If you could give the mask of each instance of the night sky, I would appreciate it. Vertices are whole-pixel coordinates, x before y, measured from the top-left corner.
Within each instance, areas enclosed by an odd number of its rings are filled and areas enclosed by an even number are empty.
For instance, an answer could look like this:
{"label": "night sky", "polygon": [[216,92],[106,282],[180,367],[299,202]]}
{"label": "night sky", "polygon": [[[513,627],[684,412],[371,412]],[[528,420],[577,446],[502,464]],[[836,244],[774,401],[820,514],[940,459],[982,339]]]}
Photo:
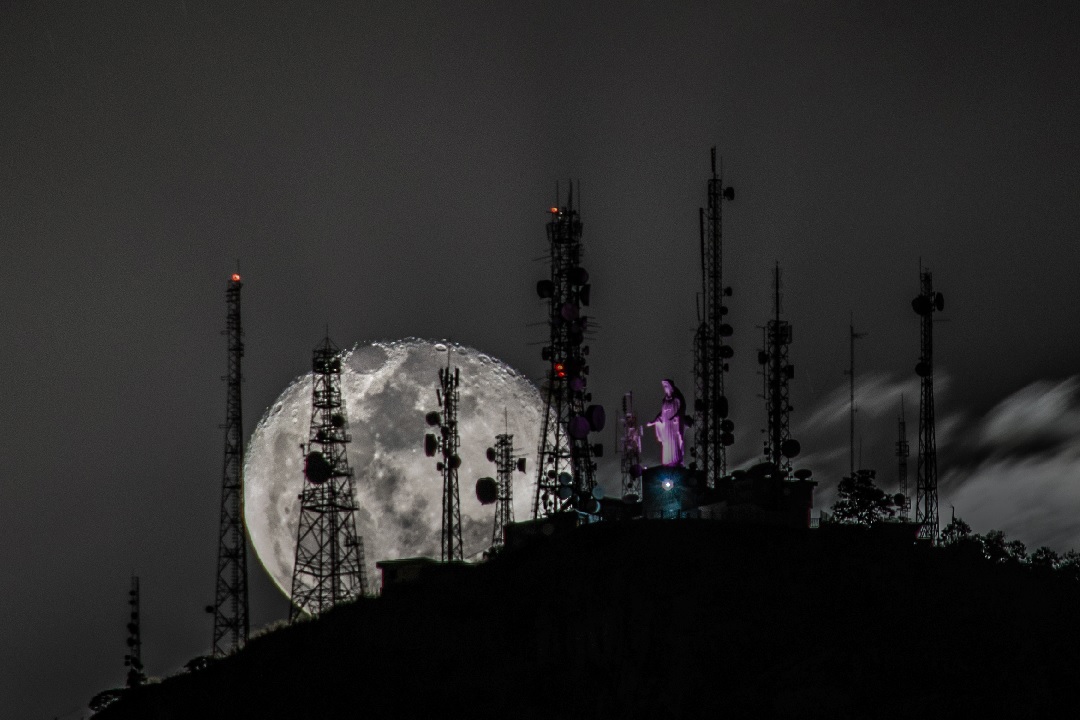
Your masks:
{"label": "night sky", "polygon": [[[857,346],[862,464],[891,489],[899,391],[906,393],[909,439],[916,445],[919,323],[911,308],[922,258],[947,303],[935,332],[942,517],[952,506],[981,533],[996,527],[1029,544],[1080,549],[1080,309],[1075,279],[1080,262],[1080,6],[1071,2],[687,2],[341,3],[279,2],[15,2],[0,7],[0,328],[3,383],[0,490],[0,714],[10,717],[78,717],[96,691],[122,683],[128,576],[142,576],[144,661],[150,675],[167,675],[210,647],[215,570],[225,411],[225,286],[238,258],[244,279],[245,434],[309,359],[327,324],[337,344],[412,336],[452,339],[487,352],[540,379],[544,310],[534,282],[547,274],[545,224],[558,180],[580,182],[585,249],[593,286],[592,390],[613,419],[623,392],[633,390],[643,417],[659,410],[661,377],[673,377],[690,398],[695,295],[700,286],[697,228],[713,144],[737,198],[724,206],[725,263],[736,352],[728,379],[737,439],[732,464],[756,461],[765,419],[756,354],[770,307],[772,263],[783,267],[783,313],[794,325],[793,433],[821,484],[816,506],[826,508],[847,461],[847,324],[868,335]],[[251,613],[255,628],[287,616],[287,602],[251,559]],[[602,475],[614,479],[610,432]]]}

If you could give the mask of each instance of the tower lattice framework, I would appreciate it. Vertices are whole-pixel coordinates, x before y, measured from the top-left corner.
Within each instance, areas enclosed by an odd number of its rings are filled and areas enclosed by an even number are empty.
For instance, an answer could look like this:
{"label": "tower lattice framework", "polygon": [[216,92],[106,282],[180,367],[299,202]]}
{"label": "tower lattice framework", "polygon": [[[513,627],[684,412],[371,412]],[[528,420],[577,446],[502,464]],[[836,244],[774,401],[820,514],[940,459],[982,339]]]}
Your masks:
{"label": "tower lattice framework", "polygon": [[139,577],[132,575],[129,593],[129,621],[127,625],[128,635],[127,641],[128,652],[125,656],[125,664],[128,668],[126,679],[126,686],[131,687],[143,684],[145,680],[145,675],[141,657],[141,628],[140,605],[140,586]]}
{"label": "tower lattice framework", "polygon": [[638,500],[642,497],[641,478],[643,468],[641,464],[641,449],[642,435],[633,406],[633,394],[629,392],[624,395],[622,402],[622,414],[620,418],[620,450],[621,460],[620,465],[621,473],[623,498],[631,497]]}
{"label": "tower lattice framework", "polygon": [[464,557],[462,537],[458,472],[461,462],[459,454],[459,434],[457,416],[459,399],[460,369],[450,367],[448,356],[447,368],[439,368],[439,388],[435,392],[442,412],[428,415],[439,425],[440,433],[436,440],[436,447],[441,457],[436,466],[441,473],[443,482],[441,536],[441,558],[442,562],[463,561]]}
{"label": "tower lattice framework", "polygon": [[901,396],[901,406],[898,418],[898,439],[896,443],[896,456],[898,460],[898,493],[903,497],[900,509],[900,516],[902,520],[907,520],[911,504],[908,487],[908,458],[910,454],[910,447],[906,430],[906,420],[903,401],[903,396]]}
{"label": "tower lattice framework", "polygon": [[921,355],[915,371],[921,377],[920,390],[919,447],[917,462],[915,522],[922,523],[918,536],[935,541],[939,531],[938,486],[933,375],[933,314],[943,310],[944,302],[942,294],[933,290],[932,273],[927,269],[920,269],[920,293],[912,302],[912,307],[921,318]]}
{"label": "tower lattice framework", "polygon": [[221,498],[215,603],[210,609],[214,616],[212,652],[215,657],[221,657],[245,644],[249,634],[246,536],[243,514],[243,451],[241,390],[243,381],[241,363],[244,352],[243,333],[241,322],[241,276],[233,273],[226,290],[227,314],[225,334],[227,338],[228,356],[226,380],[227,390],[223,476]]}
{"label": "tower lattice framework", "polygon": [[789,360],[789,347],[792,341],[792,328],[790,323],[781,319],[781,274],[778,263],[774,268],[774,317],[768,321],[765,330],[765,347],[759,355],[759,360],[764,367],[767,414],[767,440],[764,448],[766,459],[784,471],[790,471],[791,466],[790,459],[798,454],[800,446],[790,435],[790,416],[791,412],[789,382],[794,376],[794,367]]}
{"label": "tower lattice framework", "polygon": [[318,615],[338,603],[354,599],[366,593],[367,587],[363,545],[355,526],[356,501],[353,472],[347,460],[347,445],[351,440],[340,384],[342,364],[340,351],[327,336],[313,352],[314,385],[309,440],[304,450],[304,485],[299,497],[301,507],[291,591],[290,622],[301,614]]}
{"label": "tower lattice framework", "polygon": [[594,455],[598,457],[603,448],[589,443],[589,433],[603,430],[605,418],[603,408],[598,405],[585,405],[592,401],[587,386],[589,347],[584,344],[589,318],[581,312],[589,303],[591,289],[587,272],[582,266],[582,225],[573,204],[573,188],[571,184],[566,207],[551,207],[547,231],[550,250],[550,279],[540,281],[537,286],[539,296],[548,301],[549,344],[542,349],[542,356],[548,365],[541,439],[537,454],[537,482],[533,505],[533,518],[569,510],[576,510],[594,515],[600,510],[594,492],[596,487]]}
{"label": "tower lattice framework", "polygon": [[725,394],[724,379],[733,350],[725,341],[733,332],[725,317],[729,311],[723,299],[732,295],[732,288],[723,285],[722,228],[722,201],[734,199],[734,188],[722,186],[722,177],[717,174],[716,151],[715,146],[711,150],[711,174],[707,189],[707,208],[699,210],[699,228],[702,277],[702,298],[699,310],[699,324],[694,337],[695,417],[695,445],[692,451],[709,487],[714,487],[718,479],[727,473],[726,448],[734,442],[733,423],[728,417],[728,402]]}
{"label": "tower lattice framework", "polygon": [[498,491],[492,539],[492,548],[500,548],[504,545],[505,527],[514,522],[513,499],[513,472],[515,467],[524,472],[524,457],[516,457],[514,452],[513,435],[508,433],[496,435],[496,442],[494,450]]}

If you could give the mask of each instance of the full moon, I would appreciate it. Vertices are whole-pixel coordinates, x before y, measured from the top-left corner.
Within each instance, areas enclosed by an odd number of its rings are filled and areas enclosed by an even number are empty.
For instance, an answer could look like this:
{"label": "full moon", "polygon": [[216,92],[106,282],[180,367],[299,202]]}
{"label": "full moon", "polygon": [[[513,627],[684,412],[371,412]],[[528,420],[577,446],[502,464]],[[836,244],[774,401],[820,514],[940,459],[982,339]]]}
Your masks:
{"label": "full moon", "polygon": [[[414,339],[358,345],[343,354],[341,389],[352,439],[347,452],[355,483],[357,532],[363,541],[368,592],[378,588],[375,561],[416,556],[440,557],[442,475],[423,451],[426,412],[439,409],[437,398],[438,370],[449,362],[461,372],[458,416],[461,464],[459,474],[463,547],[467,556],[478,556],[491,545],[495,505],[481,506],[474,493],[477,478],[495,475],[495,466],[485,458],[498,433],[512,433],[515,455],[527,456],[527,473],[514,473],[513,494],[515,520],[531,518],[535,458],[544,407],[538,390],[526,377],[498,360],[467,346]],[[301,444],[308,441],[312,402],[313,373],[296,378],[263,415],[248,443],[244,466],[245,518],[251,543],[267,572],[288,597],[290,591],[299,518],[298,496],[304,483]]]}

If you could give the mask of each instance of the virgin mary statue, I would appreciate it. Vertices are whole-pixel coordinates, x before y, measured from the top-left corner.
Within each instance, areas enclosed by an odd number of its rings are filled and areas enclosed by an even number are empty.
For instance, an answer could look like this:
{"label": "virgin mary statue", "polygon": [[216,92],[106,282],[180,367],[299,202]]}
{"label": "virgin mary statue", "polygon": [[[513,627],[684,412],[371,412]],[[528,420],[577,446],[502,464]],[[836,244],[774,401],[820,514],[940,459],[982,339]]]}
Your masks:
{"label": "virgin mary statue", "polygon": [[683,431],[684,425],[685,402],[682,394],[670,379],[665,379],[661,381],[664,392],[661,410],[654,421],[647,424],[654,427],[656,436],[662,447],[662,465],[667,466],[682,466],[684,451]]}

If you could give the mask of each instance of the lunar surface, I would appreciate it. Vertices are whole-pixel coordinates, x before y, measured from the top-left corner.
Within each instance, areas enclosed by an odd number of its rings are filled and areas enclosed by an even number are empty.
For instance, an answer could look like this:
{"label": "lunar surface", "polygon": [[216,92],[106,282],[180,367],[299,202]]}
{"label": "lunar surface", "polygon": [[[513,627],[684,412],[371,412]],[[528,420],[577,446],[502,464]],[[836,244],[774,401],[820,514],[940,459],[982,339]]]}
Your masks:
{"label": "lunar surface", "polygon": [[[442,479],[435,460],[424,454],[425,413],[439,409],[436,393],[439,368],[450,362],[460,370],[459,432],[461,465],[459,472],[463,546],[467,555],[479,556],[491,543],[495,505],[482,506],[474,495],[478,477],[495,476],[495,466],[486,459],[486,451],[504,431],[504,408],[516,455],[527,456],[527,473],[515,472],[513,492],[515,520],[529,519],[535,484],[534,460],[539,439],[543,403],[537,388],[524,376],[498,360],[466,346],[415,339],[359,345],[345,353],[340,383],[352,439],[347,456],[355,478],[358,535],[362,536],[369,593],[380,585],[374,561],[415,556],[440,557]],[[286,595],[290,593],[299,511],[298,495],[304,483],[301,444],[308,440],[314,375],[309,373],[294,380],[261,419],[248,444],[245,462],[245,517],[251,542],[263,566]]]}

